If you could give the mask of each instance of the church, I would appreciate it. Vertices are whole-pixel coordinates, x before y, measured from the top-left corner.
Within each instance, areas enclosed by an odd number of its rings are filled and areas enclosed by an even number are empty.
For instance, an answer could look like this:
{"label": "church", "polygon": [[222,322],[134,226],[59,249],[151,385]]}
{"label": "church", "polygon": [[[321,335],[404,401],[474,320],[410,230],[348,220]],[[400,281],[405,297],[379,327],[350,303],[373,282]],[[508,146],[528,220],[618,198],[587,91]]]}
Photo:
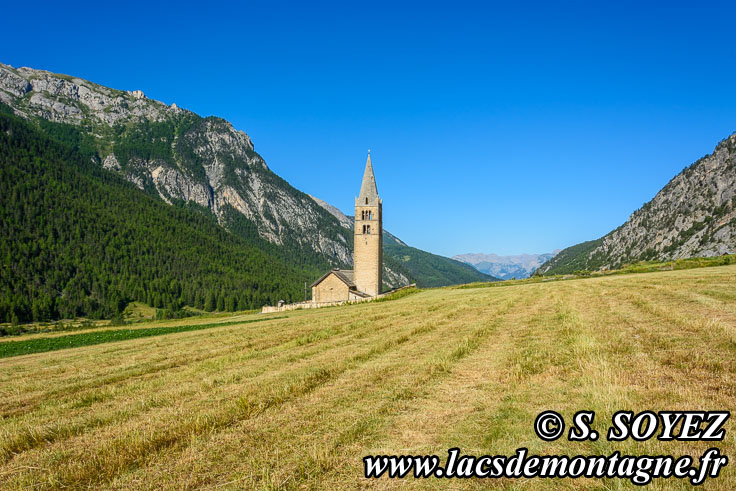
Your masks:
{"label": "church", "polygon": [[378,296],[382,290],[383,251],[382,246],[382,202],[378,193],[369,151],[359,195],[355,201],[354,236],[354,270],[332,269],[312,284],[312,303],[323,303],[359,300]]}

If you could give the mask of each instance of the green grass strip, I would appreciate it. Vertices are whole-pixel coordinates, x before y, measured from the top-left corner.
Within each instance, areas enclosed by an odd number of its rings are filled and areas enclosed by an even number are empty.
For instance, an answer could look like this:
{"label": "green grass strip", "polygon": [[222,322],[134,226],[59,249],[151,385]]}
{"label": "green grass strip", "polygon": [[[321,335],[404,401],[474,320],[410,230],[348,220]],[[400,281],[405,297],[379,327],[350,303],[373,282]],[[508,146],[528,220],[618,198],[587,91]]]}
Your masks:
{"label": "green grass strip", "polygon": [[258,319],[193,325],[132,329],[120,329],[68,335],[56,337],[40,338],[18,341],[0,342],[0,358],[16,356],[107,343],[146,337],[201,330],[211,328],[253,323],[263,321],[285,318],[286,316],[280,317],[266,317]]}

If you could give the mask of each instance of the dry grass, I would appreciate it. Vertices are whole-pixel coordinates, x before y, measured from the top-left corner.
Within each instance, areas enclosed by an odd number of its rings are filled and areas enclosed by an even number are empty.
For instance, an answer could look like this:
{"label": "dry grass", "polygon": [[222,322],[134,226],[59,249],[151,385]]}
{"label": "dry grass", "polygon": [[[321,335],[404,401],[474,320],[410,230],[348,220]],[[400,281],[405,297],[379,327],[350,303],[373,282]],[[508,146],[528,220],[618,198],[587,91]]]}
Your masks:
{"label": "dry grass", "polygon": [[[524,445],[532,452],[573,454],[621,452],[698,455],[710,445],[679,442],[542,442],[531,429],[537,412],[558,409],[569,421],[576,410],[595,409],[597,430],[604,432],[615,410],[734,409],[736,403],[736,265],[714,268],[520,285],[506,288],[428,290],[394,301],[288,313],[288,318],[51,352],[0,360],[0,488],[78,487],[155,488],[215,487],[312,488],[396,487],[407,482],[362,480],[362,456],[370,454],[444,454],[456,445],[466,454],[510,454]],[[613,489],[631,486],[617,481],[531,481],[492,482],[509,488],[590,487]],[[482,487],[489,482],[424,480],[411,482],[426,487]],[[736,489],[736,474],[731,463],[710,488]],[[726,440],[719,445],[724,454],[736,458],[733,421],[728,421]],[[684,482],[655,482],[654,488],[686,487]],[[189,319],[159,324],[163,325],[193,322]]]}

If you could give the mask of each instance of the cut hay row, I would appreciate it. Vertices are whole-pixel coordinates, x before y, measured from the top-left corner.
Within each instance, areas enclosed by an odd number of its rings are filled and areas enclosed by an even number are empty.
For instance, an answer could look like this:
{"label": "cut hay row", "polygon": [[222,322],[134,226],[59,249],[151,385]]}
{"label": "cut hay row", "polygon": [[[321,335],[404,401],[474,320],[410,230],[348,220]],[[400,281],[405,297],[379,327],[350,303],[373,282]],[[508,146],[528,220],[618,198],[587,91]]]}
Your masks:
{"label": "cut hay row", "polygon": [[[446,454],[448,448],[459,447],[465,455],[510,454],[524,446],[532,453],[577,455],[610,453],[699,455],[713,443],[645,441],[543,442],[532,431],[535,415],[551,408],[570,420],[577,410],[596,410],[595,428],[604,434],[615,410],[735,409],[736,405],[736,265],[713,268],[516,285],[508,288],[450,289],[427,290],[395,301],[289,313],[286,318],[271,318],[254,324],[226,322],[218,327],[2,359],[0,363],[0,485],[11,488],[72,486],[141,487],[314,487],[397,486],[399,481],[362,479],[362,456],[373,454]],[[611,481],[504,481],[504,485],[537,488],[599,487],[618,488],[626,483]],[[483,487],[489,483],[475,480],[437,481],[433,479],[415,482],[423,486]],[[734,467],[730,464],[711,485],[723,489],[736,487]],[[736,455],[733,421],[727,422],[727,438],[717,446],[729,457]],[[654,488],[686,487],[684,481],[655,481]]]}

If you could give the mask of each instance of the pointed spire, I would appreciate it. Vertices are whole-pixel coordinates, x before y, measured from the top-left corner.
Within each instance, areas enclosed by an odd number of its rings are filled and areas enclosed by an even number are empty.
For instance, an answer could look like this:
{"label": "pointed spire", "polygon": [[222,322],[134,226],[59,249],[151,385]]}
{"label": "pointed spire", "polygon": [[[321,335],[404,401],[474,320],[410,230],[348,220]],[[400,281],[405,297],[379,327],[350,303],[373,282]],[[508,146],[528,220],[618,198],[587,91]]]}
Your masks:
{"label": "pointed spire", "polygon": [[358,199],[360,203],[365,203],[366,198],[368,199],[368,203],[372,203],[378,197],[378,193],[371,161],[370,150],[369,150],[360,192]]}

